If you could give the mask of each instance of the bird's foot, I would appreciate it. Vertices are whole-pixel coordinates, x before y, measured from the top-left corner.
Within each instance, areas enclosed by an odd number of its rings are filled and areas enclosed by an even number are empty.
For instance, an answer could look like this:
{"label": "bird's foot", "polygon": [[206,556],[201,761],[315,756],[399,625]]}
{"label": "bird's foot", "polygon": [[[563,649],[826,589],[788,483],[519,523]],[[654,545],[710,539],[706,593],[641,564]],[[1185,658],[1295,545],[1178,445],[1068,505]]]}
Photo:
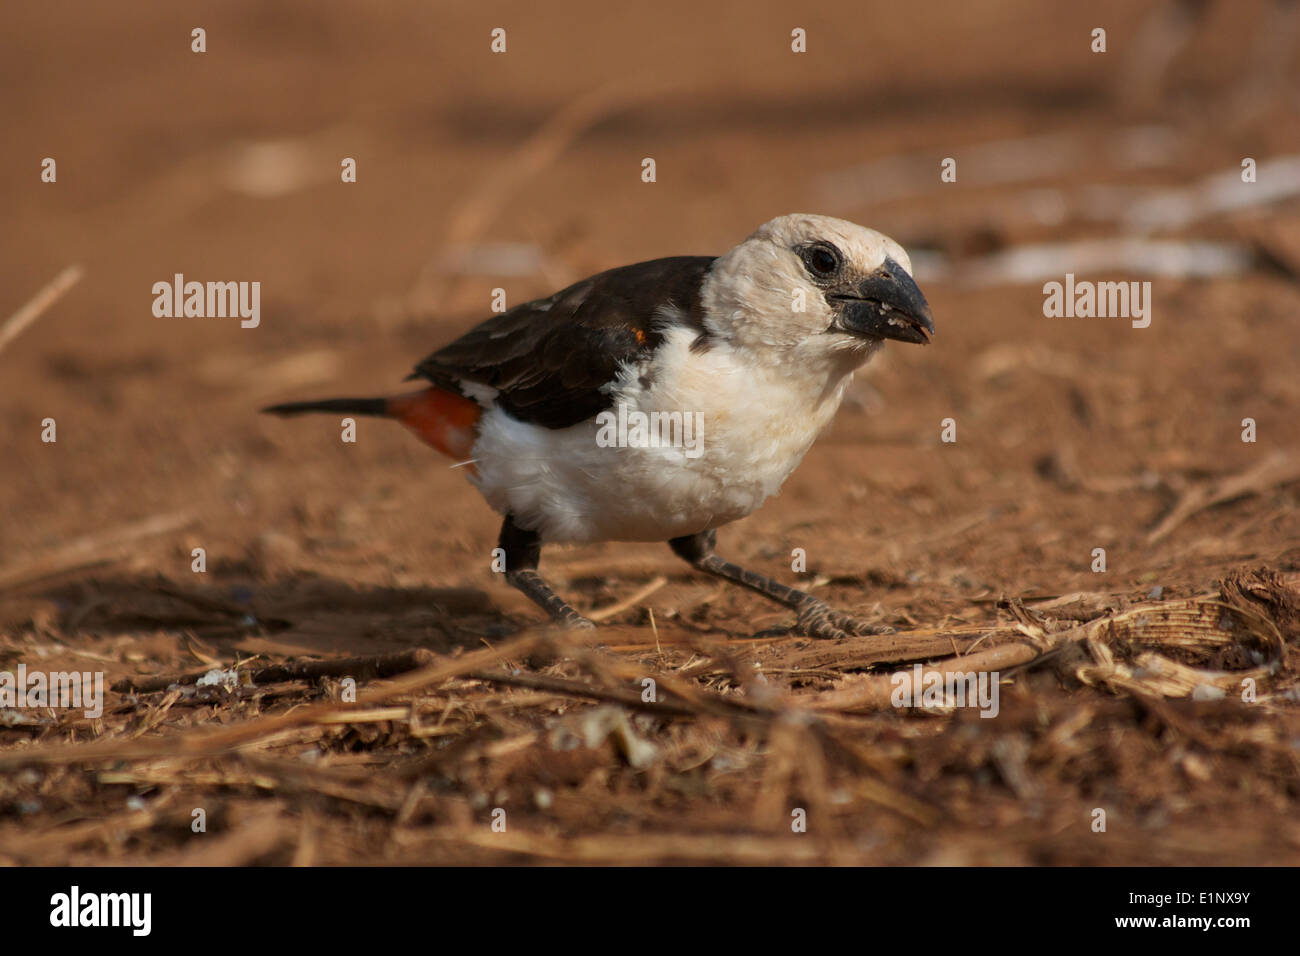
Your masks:
{"label": "bird's foot", "polygon": [[842,639],[854,636],[883,635],[895,633],[895,629],[887,625],[871,624],[834,609],[819,599],[810,597],[797,608],[797,622],[795,628],[797,632],[816,639]]}
{"label": "bird's foot", "polygon": [[593,630],[597,627],[592,621],[584,617],[570,607],[566,607],[556,621],[559,626],[567,630]]}
{"label": "bird's foot", "polygon": [[[530,568],[525,568],[505,573],[508,583],[520,590],[547,613],[555,624],[564,629],[583,630],[594,629],[595,624],[580,614],[557,594],[536,571]],[[511,523],[507,520],[508,528]]]}

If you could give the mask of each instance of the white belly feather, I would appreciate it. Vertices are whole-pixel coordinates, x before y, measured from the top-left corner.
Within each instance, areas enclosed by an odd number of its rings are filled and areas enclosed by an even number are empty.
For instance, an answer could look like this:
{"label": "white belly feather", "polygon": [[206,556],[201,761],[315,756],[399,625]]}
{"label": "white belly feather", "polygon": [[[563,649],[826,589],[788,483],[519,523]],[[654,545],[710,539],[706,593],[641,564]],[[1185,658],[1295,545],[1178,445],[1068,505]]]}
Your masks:
{"label": "white belly feather", "polygon": [[792,375],[789,367],[756,366],[727,345],[691,352],[692,331],[670,330],[649,368],[627,368],[614,389],[614,413],[622,402],[627,411],[699,413],[702,426],[697,457],[689,457],[690,447],[603,447],[597,442],[600,427],[594,420],[559,430],[520,422],[499,409],[490,409],[480,419],[473,480],[495,511],[512,514],[519,526],[540,532],[544,542],[661,541],[721,526],[750,514],[777,491],[836,412],[851,376],[852,364],[831,374]]}

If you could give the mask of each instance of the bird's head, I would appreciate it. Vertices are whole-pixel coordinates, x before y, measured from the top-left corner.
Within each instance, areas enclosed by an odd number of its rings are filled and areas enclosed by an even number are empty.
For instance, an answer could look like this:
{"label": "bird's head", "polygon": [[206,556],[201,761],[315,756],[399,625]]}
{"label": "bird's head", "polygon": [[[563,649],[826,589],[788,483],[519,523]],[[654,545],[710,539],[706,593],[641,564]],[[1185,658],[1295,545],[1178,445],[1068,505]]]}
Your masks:
{"label": "bird's head", "polygon": [[825,358],[859,365],[886,339],[925,344],[935,330],[927,302],[912,277],[909,256],[898,243],[878,232],[841,219],[807,214],[792,214],[771,220],[714,263],[702,298],[714,326],[709,330],[734,344],[754,349],[793,351],[806,359]]}

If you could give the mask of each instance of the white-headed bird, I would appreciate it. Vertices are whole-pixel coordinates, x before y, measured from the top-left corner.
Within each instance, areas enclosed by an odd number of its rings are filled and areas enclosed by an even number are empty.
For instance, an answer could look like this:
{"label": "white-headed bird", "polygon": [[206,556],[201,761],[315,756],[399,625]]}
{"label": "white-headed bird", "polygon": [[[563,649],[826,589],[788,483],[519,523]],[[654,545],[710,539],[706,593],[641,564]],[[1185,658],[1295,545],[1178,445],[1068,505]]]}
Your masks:
{"label": "white-headed bird", "polygon": [[717,528],[749,515],[780,488],[836,412],[852,376],[887,339],[925,344],[935,328],[903,247],[882,234],[840,219],[796,213],[773,219],[721,257],[675,256],[612,269],[488,319],[420,362],[411,376],[431,383],[420,391],[395,397],[294,402],[265,409],[283,415],[315,411],[384,416],[403,422],[434,447],[465,464],[467,476],[504,520],[500,536],[506,578],[562,625],[591,626],[541,578],[537,569],[543,543],[662,540],[696,568],[758,592],[796,611],[799,632],[827,639],[876,631],[805,593],[729,563],[713,553]]}

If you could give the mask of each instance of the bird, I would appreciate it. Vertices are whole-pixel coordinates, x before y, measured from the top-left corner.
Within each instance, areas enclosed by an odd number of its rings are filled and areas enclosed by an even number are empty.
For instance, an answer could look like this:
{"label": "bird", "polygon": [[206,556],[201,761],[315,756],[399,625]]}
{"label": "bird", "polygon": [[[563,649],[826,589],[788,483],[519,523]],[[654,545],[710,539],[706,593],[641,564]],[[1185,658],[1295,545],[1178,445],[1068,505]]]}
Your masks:
{"label": "bird", "polygon": [[793,214],[771,219],[722,256],[673,256],[615,268],[492,316],[419,362],[406,381],[419,380],[423,388],[390,396],[289,402],[262,409],[282,417],[314,412],[386,417],[405,425],[431,446],[456,460],[490,507],[503,516],[494,568],[564,628],[593,626],[538,573],[542,546],[558,543],[660,541],[697,570],[755,591],[795,612],[794,633],[825,640],[886,632],[795,588],[731,563],[715,553],[717,529],[747,516],[779,490],[839,408],[853,374],[889,340],[928,345],[936,329],[904,247],[877,231],[829,215]]}

